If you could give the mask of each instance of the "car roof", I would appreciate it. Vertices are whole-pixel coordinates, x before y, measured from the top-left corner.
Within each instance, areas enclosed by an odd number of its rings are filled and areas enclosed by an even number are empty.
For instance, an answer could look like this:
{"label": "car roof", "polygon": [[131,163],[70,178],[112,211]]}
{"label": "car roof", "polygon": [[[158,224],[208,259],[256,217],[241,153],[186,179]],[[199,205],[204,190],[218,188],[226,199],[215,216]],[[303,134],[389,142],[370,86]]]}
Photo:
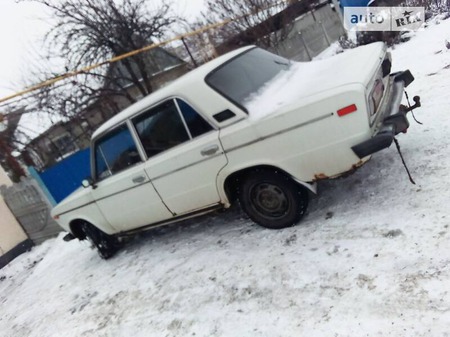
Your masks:
{"label": "car roof", "polygon": [[183,88],[189,87],[200,80],[203,80],[208,74],[221,65],[240,54],[256,46],[247,46],[228,53],[213,60],[208,62],[201,66],[187,73],[164,87],[159,89],[123,110],[123,111],[114,116],[103,124],[93,133],[92,138],[93,139],[119,124],[125,121],[137,113],[151,106],[168,97],[172,96],[177,93],[183,92]]}

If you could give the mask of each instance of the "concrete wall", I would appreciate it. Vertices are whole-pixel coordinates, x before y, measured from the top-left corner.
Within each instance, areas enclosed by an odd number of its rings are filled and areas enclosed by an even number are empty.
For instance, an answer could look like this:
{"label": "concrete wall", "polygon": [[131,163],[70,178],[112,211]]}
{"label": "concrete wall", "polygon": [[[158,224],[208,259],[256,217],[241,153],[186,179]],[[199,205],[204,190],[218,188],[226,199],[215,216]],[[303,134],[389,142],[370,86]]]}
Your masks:
{"label": "concrete wall", "polygon": [[327,5],[308,13],[296,19],[292,29],[289,34],[287,39],[281,42],[273,51],[284,57],[298,61],[308,61],[319,54],[324,50],[332,43],[338,40],[345,32],[337,12],[332,10],[330,6]]}
{"label": "concrete wall", "polygon": [[[2,264],[2,260],[1,257],[5,256],[24,242],[29,239],[7,206],[3,198],[0,195],[0,268],[8,262]],[[9,178],[6,174],[4,170],[0,166],[0,185],[11,185],[12,183]],[[16,256],[8,259],[10,260]]]}

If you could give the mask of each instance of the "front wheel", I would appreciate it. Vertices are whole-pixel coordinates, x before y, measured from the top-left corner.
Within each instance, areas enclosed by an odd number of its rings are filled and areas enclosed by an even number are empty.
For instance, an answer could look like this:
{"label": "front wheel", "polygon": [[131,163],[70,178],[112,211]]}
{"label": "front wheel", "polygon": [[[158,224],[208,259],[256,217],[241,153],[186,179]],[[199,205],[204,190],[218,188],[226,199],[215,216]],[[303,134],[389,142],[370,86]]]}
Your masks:
{"label": "front wheel", "polygon": [[267,171],[256,171],[248,176],[243,183],[241,187],[239,196],[242,208],[253,221],[264,227],[274,229],[279,229],[292,226],[299,222],[306,212],[308,204],[308,194],[307,190],[285,175],[279,172]]}
{"label": "front wheel", "polygon": [[96,248],[99,254],[102,259],[107,259],[111,257],[117,252],[118,246],[116,238],[105,233],[94,226],[88,223],[84,223],[81,225],[81,229],[84,234],[85,238]]}

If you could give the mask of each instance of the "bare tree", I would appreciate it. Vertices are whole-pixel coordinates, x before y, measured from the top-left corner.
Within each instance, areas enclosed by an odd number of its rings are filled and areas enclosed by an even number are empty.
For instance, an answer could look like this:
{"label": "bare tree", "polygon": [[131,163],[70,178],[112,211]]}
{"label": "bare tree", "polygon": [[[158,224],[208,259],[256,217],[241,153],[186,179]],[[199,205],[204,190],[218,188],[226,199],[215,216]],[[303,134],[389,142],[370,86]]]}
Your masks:
{"label": "bare tree", "polygon": [[217,0],[206,0],[207,11],[202,15],[205,22],[211,23],[230,20],[232,21],[219,30],[218,39],[216,36],[216,45],[231,40],[231,44],[247,44],[252,43],[267,48],[275,47],[282,40],[286,39],[292,28],[292,24],[295,18],[308,10],[317,1],[309,0],[298,1],[298,0],[285,1],[275,0],[245,0],[239,1]]}
{"label": "bare tree", "polygon": [[[55,25],[47,35],[46,40],[52,53],[65,60],[65,66],[66,70],[76,69],[98,63],[102,63],[106,60],[146,46],[163,37],[168,30],[179,18],[171,13],[169,0],[161,0],[156,3],[144,0],[26,0],[39,3],[50,9],[55,19]],[[119,81],[121,74],[93,73],[96,77],[109,76],[103,80],[115,84],[118,91],[122,91],[124,82],[131,83],[145,96],[153,91],[150,69],[152,61],[147,52],[119,61],[126,72]],[[133,101],[132,97],[127,98]]]}
{"label": "bare tree", "polygon": [[410,6],[425,7],[425,9],[434,11],[438,12],[449,11],[450,9],[450,1],[448,0],[406,0],[406,5]]}
{"label": "bare tree", "polygon": [[21,177],[26,175],[23,169],[19,163],[16,159],[12,154],[13,150],[4,139],[0,135],[0,151],[2,154],[0,157],[0,161],[1,165],[10,176],[11,180],[14,182],[19,182]]}
{"label": "bare tree", "polygon": [[[49,86],[44,87],[32,94],[21,98],[21,104],[27,105],[27,113],[43,116],[53,124],[67,125],[63,122],[71,121],[66,131],[75,138],[79,136],[79,131],[75,137],[72,126],[76,125],[78,129],[86,129],[86,137],[90,135],[96,126],[87,122],[86,111],[93,109],[105,120],[136,101],[138,97],[146,96],[154,90],[152,76],[161,70],[161,51],[156,49],[141,53],[114,63],[106,62],[112,58],[145,47],[163,38],[173,24],[182,20],[171,12],[171,0],[161,0],[156,2],[149,0],[19,0],[39,3],[46,7],[52,15],[53,27],[46,36],[43,50],[36,55],[32,70],[27,76],[26,87],[57,77],[64,73],[97,64],[102,66]],[[16,141],[8,141],[12,149],[23,149],[24,145]],[[59,67],[59,71],[55,72],[55,67]]]}
{"label": "bare tree", "polygon": [[5,115],[1,114],[2,127],[0,131],[0,164],[9,175],[14,182],[18,182],[22,176],[25,176],[25,172],[16,158],[13,154],[20,143],[20,138],[15,133],[19,121],[24,110],[23,108],[9,107],[7,108],[3,111],[7,111]]}

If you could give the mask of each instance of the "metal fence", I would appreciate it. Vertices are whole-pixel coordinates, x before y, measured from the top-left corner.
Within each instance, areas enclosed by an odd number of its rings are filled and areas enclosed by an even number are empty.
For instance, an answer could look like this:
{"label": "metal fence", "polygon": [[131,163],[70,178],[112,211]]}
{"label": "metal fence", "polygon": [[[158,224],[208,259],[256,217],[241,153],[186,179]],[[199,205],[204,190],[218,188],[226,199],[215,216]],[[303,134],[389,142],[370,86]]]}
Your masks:
{"label": "metal fence", "polygon": [[81,186],[82,180],[90,177],[90,149],[88,148],[83,150],[79,151],[60,161],[56,164],[42,172],[39,175],[43,183],[57,204],[75,190]]}
{"label": "metal fence", "polygon": [[31,178],[25,178],[19,183],[10,186],[0,185],[0,191],[6,203],[27,234],[34,244],[39,244],[47,239],[55,236],[62,230],[52,218],[50,215],[50,206],[40,190],[36,182]]}

